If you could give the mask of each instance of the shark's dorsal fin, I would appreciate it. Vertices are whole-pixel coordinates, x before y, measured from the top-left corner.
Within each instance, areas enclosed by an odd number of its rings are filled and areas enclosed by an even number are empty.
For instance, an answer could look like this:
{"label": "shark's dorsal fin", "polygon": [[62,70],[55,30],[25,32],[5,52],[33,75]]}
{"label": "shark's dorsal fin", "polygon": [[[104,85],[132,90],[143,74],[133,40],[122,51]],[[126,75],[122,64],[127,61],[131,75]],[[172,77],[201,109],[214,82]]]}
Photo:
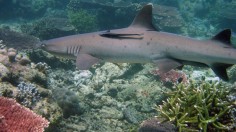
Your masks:
{"label": "shark's dorsal fin", "polygon": [[136,16],[132,23],[129,27],[140,28],[144,28],[148,30],[158,30],[153,26],[152,21],[152,10],[153,6],[150,2],[149,4],[145,5]]}
{"label": "shark's dorsal fin", "polygon": [[213,40],[216,40],[228,45],[231,45],[231,30],[230,29],[226,29],[220,32],[215,36],[211,39]]}

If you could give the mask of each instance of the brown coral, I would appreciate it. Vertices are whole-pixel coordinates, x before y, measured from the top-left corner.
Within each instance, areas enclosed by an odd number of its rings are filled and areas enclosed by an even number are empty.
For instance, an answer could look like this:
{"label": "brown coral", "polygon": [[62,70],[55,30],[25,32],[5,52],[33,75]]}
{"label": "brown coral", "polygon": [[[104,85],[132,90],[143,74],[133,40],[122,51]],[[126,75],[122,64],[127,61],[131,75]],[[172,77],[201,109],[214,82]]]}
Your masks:
{"label": "brown coral", "polygon": [[173,84],[176,84],[181,82],[183,83],[187,83],[188,81],[187,77],[185,73],[174,70],[170,70],[169,72],[163,73],[163,72],[159,70],[155,70],[150,73],[158,77],[159,80],[166,86],[173,86]]}

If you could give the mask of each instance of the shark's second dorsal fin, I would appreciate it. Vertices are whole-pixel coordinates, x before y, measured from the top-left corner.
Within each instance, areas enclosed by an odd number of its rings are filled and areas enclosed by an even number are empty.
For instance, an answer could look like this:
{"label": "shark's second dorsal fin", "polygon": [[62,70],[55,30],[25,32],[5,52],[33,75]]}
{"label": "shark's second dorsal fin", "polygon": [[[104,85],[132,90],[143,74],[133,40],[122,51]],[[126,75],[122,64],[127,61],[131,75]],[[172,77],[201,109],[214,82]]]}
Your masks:
{"label": "shark's second dorsal fin", "polygon": [[152,21],[152,10],[153,6],[150,2],[149,4],[145,5],[136,16],[131,25],[129,26],[131,27],[140,28],[144,28],[150,30],[155,30],[157,29],[153,26]]}
{"label": "shark's second dorsal fin", "polygon": [[231,46],[231,30],[230,29],[226,29],[220,32],[215,36],[211,39],[215,40],[219,41],[223,43]]}

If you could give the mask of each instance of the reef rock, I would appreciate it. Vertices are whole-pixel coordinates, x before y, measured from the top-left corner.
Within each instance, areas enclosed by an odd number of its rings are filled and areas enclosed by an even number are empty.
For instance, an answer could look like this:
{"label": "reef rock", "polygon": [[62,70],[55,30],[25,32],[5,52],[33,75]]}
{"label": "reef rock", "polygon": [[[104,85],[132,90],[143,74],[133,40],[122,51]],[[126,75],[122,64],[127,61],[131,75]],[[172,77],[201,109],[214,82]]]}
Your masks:
{"label": "reef rock", "polygon": [[169,122],[161,123],[161,119],[156,118],[152,118],[152,119],[145,120],[141,125],[138,132],[177,132],[177,130],[174,125],[173,125]]}
{"label": "reef rock", "polygon": [[184,21],[181,15],[177,9],[177,8],[169,6],[157,5],[155,3],[153,11],[154,25],[156,25],[156,27],[163,29],[165,31],[169,31],[173,32],[180,31],[180,29],[184,23]]}
{"label": "reef rock", "polygon": [[6,45],[8,47],[12,47],[16,49],[30,49],[36,47],[36,45],[40,42],[38,38],[32,36],[17,32],[11,30],[7,28],[0,28],[0,40],[2,40],[5,46]]}
{"label": "reef rock", "polygon": [[25,24],[21,25],[21,29],[24,33],[35,36],[39,37],[39,38],[44,40],[47,39],[55,38],[70,35],[75,34],[75,29],[69,22],[67,18],[60,18],[50,17],[46,17],[32,23]]}

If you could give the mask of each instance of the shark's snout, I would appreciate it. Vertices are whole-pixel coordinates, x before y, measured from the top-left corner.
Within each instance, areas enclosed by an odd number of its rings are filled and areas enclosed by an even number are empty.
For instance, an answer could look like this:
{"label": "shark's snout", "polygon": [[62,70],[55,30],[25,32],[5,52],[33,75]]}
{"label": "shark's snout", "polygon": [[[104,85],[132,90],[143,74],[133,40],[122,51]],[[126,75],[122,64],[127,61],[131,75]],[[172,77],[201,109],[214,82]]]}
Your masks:
{"label": "shark's snout", "polygon": [[66,46],[62,45],[61,44],[60,42],[62,41],[47,40],[43,40],[45,41],[42,41],[39,48],[41,48],[43,50],[55,55],[62,56],[66,53]]}

